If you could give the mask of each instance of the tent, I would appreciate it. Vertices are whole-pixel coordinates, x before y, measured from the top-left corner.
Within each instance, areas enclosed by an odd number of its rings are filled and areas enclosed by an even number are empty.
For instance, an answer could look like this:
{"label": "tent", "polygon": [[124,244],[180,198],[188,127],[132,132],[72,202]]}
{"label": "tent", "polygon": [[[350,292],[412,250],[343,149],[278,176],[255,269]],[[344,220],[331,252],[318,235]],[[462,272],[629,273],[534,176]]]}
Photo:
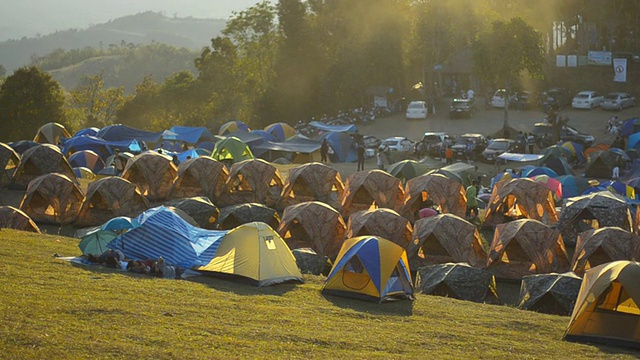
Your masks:
{"label": "tent", "polygon": [[432,217],[420,219],[415,222],[411,242],[406,252],[411,266],[416,269],[423,266],[428,265],[447,263],[465,263],[478,268],[483,268],[487,261],[487,254],[484,249],[482,240],[476,226],[457,216],[450,214],[442,214]]}
{"label": "tent", "polygon": [[212,202],[216,202],[223,191],[224,187],[229,175],[228,171],[223,164],[209,157],[199,157],[190,159],[180,164],[177,170],[177,176],[168,194],[168,199],[173,199],[198,196],[204,196],[209,198]]}
{"label": "tent", "polygon": [[11,206],[0,206],[0,229],[12,229],[31,232],[40,233],[40,229],[30,217],[25,213],[21,210]]}
{"label": "tent", "polygon": [[100,230],[110,231],[115,232],[121,232],[140,226],[140,225],[135,219],[125,216],[119,216],[111,219],[106,222],[100,226]]}
{"label": "tent", "polygon": [[261,159],[246,160],[233,164],[229,172],[229,176],[227,180],[223,191],[217,202],[218,206],[227,206],[244,203],[261,203],[271,207],[275,206],[277,203],[284,185],[282,178],[276,167]]}
{"label": "tent", "polygon": [[303,164],[311,162],[317,162],[321,161],[321,156],[320,152],[321,146],[320,142],[301,137],[295,136],[283,142],[275,142],[269,141],[257,146],[256,152],[260,153],[260,158],[270,161],[283,158],[292,163]]}
{"label": "tent", "polygon": [[572,167],[564,157],[558,157],[550,156],[544,160],[543,165],[548,168],[555,172],[557,176],[568,175],[576,175]]}
{"label": "tent", "polygon": [[412,237],[412,227],[409,221],[401,216],[394,210],[383,208],[378,209],[364,210],[351,214],[349,217],[345,234],[345,238],[353,238],[368,235],[373,235],[387,239],[406,249],[410,244]]}
{"label": "tent", "polygon": [[78,179],[95,180],[96,176],[89,168],[83,167],[73,167],[72,169],[75,176]]}
{"label": "tent", "polygon": [[62,124],[52,122],[44,125],[39,128],[35,136],[33,141],[39,143],[46,143],[56,145],[59,143],[62,138],[69,138],[72,136],[70,134]]}
{"label": "tent", "polygon": [[494,234],[489,253],[486,269],[494,274],[499,278],[514,279],[518,280],[527,275],[569,271],[570,264],[564,243],[558,231],[536,220],[526,219],[521,219],[497,225]]}
{"label": "tent", "polygon": [[319,255],[310,248],[299,248],[293,249],[291,251],[302,274],[322,275],[327,276],[331,270],[332,264],[331,260],[327,256]]}
{"label": "tent", "polygon": [[640,132],[640,122],[638,118],[634,117],[635,118],[631,118],[624,121],[621,129],[619,135],[623,137],[628,137],[633,134],[639,132]]}
{"label": "tent", "polygon": [[542,184],[550,190],[551,190],[555,201],[557,202],[560,201],[563,197],[562,189],[562,185],[559,181],[554,178],[550,177],[547,175],[536,175],[530,178],[536,182]]}
{"label": "tent", "polygon": [[177,170],[170,157],[158,153],[154,151],[148,151],[135,156],[126,163],[124,170],[121,177],[130,181],[139,187],[143,195],[151,201],[162,200],[166,198],[177,175]]}
{"label": "tent", "polygon": [[575,243],[578,233],[594,228],[609,226],[619,227],[628,231],[633,231],[633,221],[629,207],[625,200],[619,196],[607,191],[599,192],[572,198],[566,199],[562,206],[557,227],[561,232],[563,237],[567,243]]}
{"label": "tent", "polygon": [[423,208],[426,201],[431,200],[433,204],[438,206],[443,213],[450,213],[461,217],[464,216],[466,208],[466,194],[462,184],[441,174],[431,174],[427,175],[422,175],[409,180],[406,185],[406,189],[400,213],[409,220],[417,220],[416,212]]}
{"label": "tent", "polygon": [[89,128],[84,128],[77,131],[73,136],[73,137],[86,136],[96,136],[100,129],[96,127],[87,127]]}
{"label": "tent", "polygon": [[640,276],[640,263],[627,261],[614,261],[591,269],[586,272],[564,338],[565,340],[583,342],[594,342],[617,346],[627,346],[640,349],[640,307],[640,284],[638,280]]}
{"label": "tent", "polygon": [[522,177],[527,177],[532,178],[539,175],[546,175],[551,178],[555,178],[559,176],[554,170],[545,166],[540,166],[538,167],[533,167],[522,172]]}
{"label": "tent", "polygon": [[267,126],[263,129],[273,135],[277,140],[277,141],[282,142],[291,137],[295,135],[296,133],[295,129],[287,123],[280,122],[274,123]]}
{"label": "tent", "polygon": [[215,229],[215,223],[220,213],[218,208],[206,197],[193,197],[191,198],[187,198],[171,200],[164,203],[165,206],[171,206],[179,209],[183,211],[188,215],[195,220],[199,227],[206,229]]}
{"label": "tent", "polygon": [[254,157],[248,146],[241,140],[236,137],[228,137],[215,143],[215,146],[211,156],[215,160],[223,162],[228,162],[232,164],[246,160],[253,159]]}
{"label": "tent", "polygon": [[75,180],[75,176],[70,165],[57,146],[49,144],[43,144],[31,148],[24,152],[21,161],[14,174],[14,177],[10,186],[12,188],[21,190],[26,189],[28,184],[34,179],[42,175],[52,173],[59,173]]}
{"label": "tent", "polygon": [[73,222],[77,219],[80,209],[85,198],[84,194],[76,183],[67,176],[55,173],[42,175],[30,182],[25,195],[19,207],[35,221],[47,223],[65,225]]}
{"label": "tent", "polygon": [[593,229],[583,232],[578,235],[576,246],[572,262],[572,271],[581,276],[589,269],[605,263],[621,260],[637,261],[640,260],[640,237],[636,234],[617,227],[604,227],[597,229]]}
{"label": "tent", "polygon": [[330,205],[335,208],[339,207],[344,191],[344,185],[338,171],[327,165],[317,162],[313,162],[290,169],[289,174],[284,184],[279,201],[278,208],[284,208],[288,206],[303,202],[312,201],[320,201]]}
{"label": "tent", "polygon": [[362,236],[345,240],[330,273],[325,281],[322,292],[326,294],[376,301],[380,302],[400,298],[413,298],[413,288],[411,276],[405,250],[392,242],[382,238],[373,236]]}
{"label": "tent", "polygon": [[155,143],[161,139],[162,131],[154,132],[142,130],[119,124],[114,125],[110,125],[103,128],[96,134],[96,137],[109,141],[123,141],[127,140],[130,141],[134,140]]}
{"label": "tent", "polygon": [[6,145],[9,145],[17,154],[21,156],[29,149],[36,146],[39,146],[40,144],[36,142],[28,140],[19,140],[21,141],[11,142]]}
{"label": "tent", "polygon": [[93,182],[88,185],[86,198],[79,212],[75,225],[79,227],[94,226],[102,224],[111,219],[120,216],[135,217],[149,208],[149,204],[136,185],[126,180],[119,177],[106,177]]}
{"label": "tent", "polygon": [[417,177],[426,173],[431,169],[426,165],[419,162],[415,160],[410,159],[406,159],[395,163],[388,166],[387,172],[401,180],[403,184],[409,180]]}
{"label": "tent", "polygon": [[607,151],[600,151],[590,154],[588,162],[585,168],[585,176],[595,178],[604,178],[608,179],[611,177],[613,168],[617,166],[621,168],[625,165],[621,155],[609,150]]}
{"label": "tent", "polygon": [[562,143],[561,147],[567,148],[571,151],[572,159],[573,159],[579,163],[582,163],[586,162],[586,158],[584,154],[584,146],[578,143],[570,141],[569,141]]}
{"label": "tent", "polygon": [[552,191],[544,185],[527,178],[517,178],[504,182],[498,182],[494,187],[488,205],[483,226],[487,227],[491,227],[509,220],[510,219],[527,218],[541,221],[549,226],[558,220]]}
{"label": "tent", "polygon": [[563,198],[569,198],[581,195],[590,185],[587,179],[583,177],[571,175],[563,175],[556,178],[561,184],[562,188],[562,192]]}
{"label": "tent", "polygon": [[235,120],[234,121],[230,121],[221,125],[220,129],[219,127],[218,135],[227,135],[227,134],[236,132],[241,131],[248,132],[251,130],[247,124],[241,121]]}
{"label": "tent", "polygon": [[248,132],[242,131],[233,132],[226,135],[228,137],[234,137],[242,141],[250,150],[254,157],[258,157],[263,154],[266,150],[261,147],[270,142],[276,142],[277,140],[274,136],[267,132],[263,130],[252,130]]}
{"label": "tent", "polygon": [[352,136],[344,132],[328,132],[319,136],[316,140],[320,145],[325,138],[329,146],[333,153],[328,154],[329,160],[334,163],[354,162],[357,161],[356,144]]}
{"label": "tent", "polygon": [[346,228],[346,224],[338,211],[324,203],[315,201],[310,201],[297,204],[285,208],[283,215],[277,230],[280,235],[291,249],[304,248],[310,248],[320,255],[327,256],[331,259],[335,259],[343,241]]}
{"label": "tent", "polygon": [[194,144],[198,143],[202,141],[215,141],[214,135],[205,127],[175,126],[174,126],[169,129],[170,135],[164,134],[162,139],[180,141],[187,143]]}
{"label": "tent", "polygon": [[280,222],[280,218],[277,212],[273,209],[261,204],[253,203],[244,203],[225,207],[220,209],[220,214],[215,225],[218,229],[229,230],[246,223],[255,222],[262,222],[267,224],[273,228],[277,228]]}
{"label": "tent", "polygon": [[118,143],[110,142],[100,138],[88,135],[83,136],[75,136],[63,141],[62,151],[66,156],[70,156],[74,153],[79,151],[88,150],[92,151],[99,155],[103,159],[107,159],[112,154],[115,149],[126,149],[128,146],[122,146]]}
{"label": "tent", "polygon": [[345,184],[345,189],[341,202],[342,213],[343,217],[347,217],[353,213],[371,208],[387,208],[397,210],[401,208],[404,195],[404,190],[400,180],[381,170],[371,170],[365,171],[355,172],[348,177]]}
{"label": "tent", "polygon": [[473,172],[476,171],[476,166],[472,165],[463,162],[460,162],[442,167],[438,169],[432,170],[426,174],[441,174],[453,180],[457,181],[462,184],[465,188],[471,185],[472,175]]}
{"label": "tent", "polygon": [[9,146],[3,143],[0,143],[0,187],[6,187],[10,184],[16,170],[19,165],[20,159],[19,155]]}
{"label": "tent", "polygon": [[83,151],[78,151],[72,154],[68,159],[69,162],[72,167],[84,167],[90,169],[92,172],[97,173],[105,167],[105,164],[101,157],[95,152],[91,150],[81,150]]}
{"label": "tent", "polygon": [[473,267],[465,263],[446,263],[422,267],[417,270],[416,281],[416,288],[420,289],[421,293],[429,295],[441,296],[480,303],[499,303],[496,282],[494,275],[487,271]]}
{"label": "tent", "polygon": [[138,260],[156,259],[162,256],[168,264],[175,265],[185,268],[190,268],[205,265],[214,257],[219,244],[219,240],[228,232],[201,229],[191,225],[168,207],[160,206],[148,210],[138,216],[135,220],[140,226],[130,229],[116,238],[107,245],[110,249],[122,251],[126,258]]}
{"label": "tent", "polygon": [[267,224],[260,222],[252,222],[237,227],[227,233],[220,241],[214,257],[206,264],[197,269],[202,272],[230,276],[234,278],[241,277],[258,286],[267,286],[290,281],[303,282],[302,275],[289,248],[279,235]]}
{"label": "tent", "polygon": [[570,272],[560,274],[556,273],[546,274],[530,275],[522,278],[521,286],[519,296],[518,309],[529,310],[543,313],[559,315],[569,315],[574,308],[576,299],[582,282],[581,278]]}

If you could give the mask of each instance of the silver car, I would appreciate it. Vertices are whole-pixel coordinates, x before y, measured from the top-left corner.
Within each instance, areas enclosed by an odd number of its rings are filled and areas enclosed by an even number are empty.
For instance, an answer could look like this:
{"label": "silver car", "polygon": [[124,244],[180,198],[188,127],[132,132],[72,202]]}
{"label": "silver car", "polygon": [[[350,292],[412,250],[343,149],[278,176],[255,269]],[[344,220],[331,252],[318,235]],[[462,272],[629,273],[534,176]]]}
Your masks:
{"label": "silver car", "polygon": [[616,110],[620,111],[628,107],[634,107],[636,102],[635,98],[627,93],[621,92],[613,92],[606,95],[603,102],[601,104],[601,108],[609,110]]}

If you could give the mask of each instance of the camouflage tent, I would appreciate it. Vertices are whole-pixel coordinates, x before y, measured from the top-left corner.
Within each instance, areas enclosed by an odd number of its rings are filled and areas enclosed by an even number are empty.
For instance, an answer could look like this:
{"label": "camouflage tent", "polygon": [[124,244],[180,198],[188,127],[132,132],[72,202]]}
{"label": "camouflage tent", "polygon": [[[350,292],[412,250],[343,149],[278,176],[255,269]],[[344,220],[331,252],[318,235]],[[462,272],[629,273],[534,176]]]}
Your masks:
{"label": "camouflage tent", "polygon": [[570,315],[573,309],[582,283],[581,278],[570,272],[561,274],[556,273],[532,275],[523,277],[520,290],[518,309],[530,310],[549,314],[562,315]]}
{"label": "camouflage tent", "polygon": [[438,205],[443,213],[450,213],[461,217],[464,216],[466,208],[466,195],[465,190],[459,182],[452,180],[441,174],[430,174],[421,176],[408,180],[406,186],[406,190],[402,206],[401,214],[408,219],[412,221],[417,220],[416,212],[423,208],[423,203],[429,199],[436,205]]}
{"label": "camouflage tent", "polygon": [[552,191],[544,185],[527,178],[517,178],[503,182],[498,182],[494,187],[488,204],[483,227],[491,227],[509,220],[526,218],[531,219],[538,220],[550,226],[558,220]]}
{"label": "camouflage tent", "polygon": [[40,233],[40,230],[33,220],[26,214],[23,211],[11,206],[0,206],[0,229],[6,228],[9,229],[14,229],[24,231],[28,231],[38,233]]}
{"label": "camouflage tent", "polygon": [[81,227],[94,226],[100,225],[113,218],[120,216],[135,217],[149,208],[149,204],[136,185],[126,180],[119,177],[105,177],[89,184],[86,198],[79,213],[75,226]]}
{"label": "camouflage tent", "polygon": [[327,165],[317,162],[313,162],[295,167],[289,171],[289,175],[283,187],[278,208],[284,208],[291,205],[309,201],[321,201],[334,207],[338,208],[344,192],[344,185],[338,171]]}
{"label": "camouflage tent", "polygon": [[599,151],[589,154],[588,162],[585,167],[585,176],[592,178],[603,178],[608,179],[612,175],[612,171],[615,166],[622,167],[624,166],[624,160],[620,154],[608,150],[606,151]]}
{"label": "camouflage tent", "polygon": [[569,270],[570,265],[566,249],[559,232],[536,220],[528,219],[521,219],[497,225],[494,233],[494,237],[490,249],[486,269],[495,274],[497,278],[519,279],[527,275],[557,272],[565,272]]}
{"label": "camouflage tent", "polygon": [[365,210],[352,214],[349,218],[345,235],[345,239],[353,238],[366,235],[375,235],[386,239],[407,249],[411,240],[412,234],[412,227],[409,221],[401,216],[396,212],[390,209],[380,208],[379,209]]}
{"label": "camouflage tent", "polygon": [[62,138],[69,138],[72,136],[70,134],[62,124],[52,122],[44,125],[40,127],[35,136],[33,141],[40,143],[46,143],[56,145],[59,143]]}
{"label": "camouflage tent", "polygon": [[342,245],[346,229],[346,225],[339,212],[322,202],[313,201],[311,202],[305,202],[290,206],[285,209],[277,231],[291,249],[302,248],[311,248],[318,254],[334,259]]}
{"label": "camouflage tent", "polygon": [[199,227],[206,229],[215,229],[215,224],[220,212],[216,206],[206,197],[194,197],[190,198],[178,199],[165,202],[164,205],[174,207],[183,211],[196,221]]}
{"label": "camouflage tent", "polygon": [[148,151],[135,156],[129,160],[126,165],[121,177],[127,180],[138,186],[143,195],[150,201],[158,201],[166,198],[177,175],[177,170],[170,157],[153,151]]}
{"label": "camouflage tent", "polygon": [[6,144],[0,142],[0,187],[6,187],[10,184],[16,170],[19,165],[20,159],[19,155],[10,147]]}
{"label": "camouflage tent", "polygon": [[457,216],[450,214],[442,214],[435,216],[421,219],[415,222],[413,230],[412,240],[407,252],[408,257],[411,268],[416,268],[428,265],[452,262],[457,263],[467,263],[472,266],[482,268],[486,265],[487,254],[483,247],[482,240],[476,226]]}
{"label": "camouflage tent", "polygon": [[212,202],[216,202],[224,189],[225,184],[229,176],[229,172],[223,164],[209,157],[200,157],[183,161],[179,166],[177,172],[177,176],[170,190],[168,197],[170,199],[175,199],[202,196],[208,197]]}
{"label": "camouflage tent", "polygon": [[36,222],[65,225],[73,222],[77,219],[79,211],[85,198],[83,193],[76,183],[67,176],[55,173],[42,175],[30,182],[25,195],[21,203],[20,208]]}
{"label": "camouflage tent", "polygon": [[566,199],[562,206],[557,227],[561,232],[566,243],[571,244],[575,243],[578,233],[594,228],[598,228],[607,226],[618,227],[628,231],[633,231],[631,213],[628,205],[623,198],[608,191],[602,191],[582,196]]}
{"label": "camouflage tent", "polygon": [[619,260],[625,260],[636,261],[640,260],[640,236],[618,227],[604,227],[597,229],[592,229],[579,234],[572,262],[572,269],[577,275],[582,276],[585,271],[602,264]]}
{"label": "camouflage tent", "polygon": [[496,285],[496,281],[494,275],[487,271],[470,266],[464,263],[446,263],[422,267],[417,270],[416,283],[416,287],[424,294],[448,297],[481,303],[485,302],[490,303],[499,303]]}
{"label": "camouflage tent", "polygon": [[233,205],[220,209],[220,214],[216,222],[216,228],[222,230],[230,230],[240,225],[252,222],[264,222],[274,229],[278,228],[280,222],[280,218],[276,210],[268,207],[262,204],[254,203],[241,204]]}
{"label": "camouflage tent", "polygon": [[319,255],[309,248],[298,248],[291,251],[295,258],[298,267],[302,274],[322,275],[327,276],[331,270],[333,265],[328,256]]}
{"label": "camouflage tent", "polygon": [[276,167],[261,159],[252,159],[239,162],[232,165],[224,190],[217,203],[220,206],[226,206],[247,203],[259,203],[264,204],[270,207],[275,206],[278,200],[284,184],[280,173]]}
{"label": "camouflage tent", "polygon": [[34,179],[42,175],[52,173],[57,173],[65,175],[71,179],[75,180],[75,176],[70,165],[57,146],[49,144],[44,144],[32,147],[24,152],[20,163],[15,172],[11,187],[20,190],[26,189],[29,183]]}
{"label": "camouflage tent", "polygon": [[385,172],[380,170],[370,170],[368,171],[362,171],[351,174],[347,179],[345,185],[345,190],[341,202],[342,214],[345,218],[356,212],[373,208],[386,208],[395,210],[399,210],[402,205],[402,201],[404,197],[404,190],[400,180]]}

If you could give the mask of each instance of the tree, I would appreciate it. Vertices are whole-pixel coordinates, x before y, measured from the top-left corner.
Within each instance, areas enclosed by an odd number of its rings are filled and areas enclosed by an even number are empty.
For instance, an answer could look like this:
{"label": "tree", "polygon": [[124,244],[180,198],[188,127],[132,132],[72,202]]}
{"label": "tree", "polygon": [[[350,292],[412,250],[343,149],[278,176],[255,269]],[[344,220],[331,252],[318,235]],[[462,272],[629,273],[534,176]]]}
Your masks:
{"label": "tree", "polygon": [[64,110],[64,96],[60,85],[47,73],[41,71],[36,67],[24,67],[15,71],[11,76],[7,77],[5,81],[0,87],[0,134],[0,138],[4,141],[14,141],[33,138],[38,128],[47,123],[52,122],[65,123]]}
{"label": "tree", "polygon": [[124,104],[124,87],[112,88],[105,88],[103,72],[92,76],[84,75],[80,85],[70,93],[69,100],[69,105],[71,112],[77,114],[82,127],[86,127],[93,126],[102,127],[113,124],[117,111]]}
{"label": "tree", "polygon": [[1,64],[0,65],[0,78],[5,78],[7,72],[6,67]]}
{"label": "tree", "polygon": [[[545,52],[539,32],[534,29],[520,18],[516,17],[507,22],[497,21],[493,23],[491,31],[481,34],[473,45],[473,60],[476,73],[489,84],[496,86],[504,86],[507,90],[508,99],[510,87],[518,80],[522,73],[526,71],[531,78],[538,78],[542,76],[542,68],[545,62]],[[504,129],[508,129],[508,101],[506,101],[504,116]]]}

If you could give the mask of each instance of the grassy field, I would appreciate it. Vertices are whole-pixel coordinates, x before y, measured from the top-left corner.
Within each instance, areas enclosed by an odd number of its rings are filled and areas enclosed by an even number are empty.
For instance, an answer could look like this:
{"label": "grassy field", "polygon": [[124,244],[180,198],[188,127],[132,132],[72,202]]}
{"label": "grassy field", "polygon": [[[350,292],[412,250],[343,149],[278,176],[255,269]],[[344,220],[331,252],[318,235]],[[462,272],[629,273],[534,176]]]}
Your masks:
{"label": "grassy field", "polygon": [[16,359],[97,358],[175,358],[179,359],[212,358],[386,358],[563,358],[636,358],[639,354],[622,349],[601,347],[565,342],[560,340],[569,318],[522,311],[510,307],[478,304],[418,294],[416,300],[382,304],[325,296],[320,293],[323,278],[308,276],[304,285],[287,285],[259,288],[207,277],[196,277],[185,280],[166,280],[99,268],[74,266],[53,256],[78,256],[77,239],[48,235],[40,235],[0,229],[0,358]]}

